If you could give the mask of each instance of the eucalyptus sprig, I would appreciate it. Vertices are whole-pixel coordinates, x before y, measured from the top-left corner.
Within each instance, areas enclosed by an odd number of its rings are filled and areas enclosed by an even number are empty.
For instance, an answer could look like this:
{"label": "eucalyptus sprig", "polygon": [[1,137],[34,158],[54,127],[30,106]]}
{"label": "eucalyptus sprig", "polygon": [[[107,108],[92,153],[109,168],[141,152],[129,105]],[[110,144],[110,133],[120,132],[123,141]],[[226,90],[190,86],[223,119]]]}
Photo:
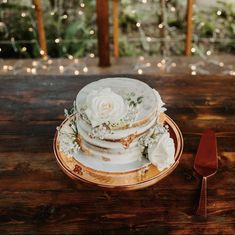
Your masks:
{"label": "eucalyptus sprig", "polygon": [[126,99],[130,107],[136,107],[137,105],[142,103],[143,102],[143,98],[145,97],[141,96],[138,96],[136,99],[136,94],[133,92],[129,93],[128,92]]}

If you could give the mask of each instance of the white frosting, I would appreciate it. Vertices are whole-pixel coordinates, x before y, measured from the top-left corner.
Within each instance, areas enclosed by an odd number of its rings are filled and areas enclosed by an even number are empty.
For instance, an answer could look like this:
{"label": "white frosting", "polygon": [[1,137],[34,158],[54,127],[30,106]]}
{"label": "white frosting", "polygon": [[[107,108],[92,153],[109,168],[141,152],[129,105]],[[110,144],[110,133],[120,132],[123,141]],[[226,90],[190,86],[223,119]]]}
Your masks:
{"label": "white frosting", "polygon": [[153,143],[152,145],[148,147],[148,158],[152,164],[153,164],[161,171],[166,168],[167,168],[174,163],[175,159],[174,158],[175,150],[174,143],[172,138],[170,138],[169,132],[165,132],[160,136],[158,141]]}
{"label": "white frosting", "polygon": [[156,104],[158,114],[162,113],[166,111],[166,108],[162,106],[166,105],[165,104],[162,100],[160,95],[154,88],[153,90],[155,94],[157,99]]}
{"label": "white frosting", "polygon": [[119,95],[115,93],[109,88],[103,88],[105,89],[97,90],[93,90],[87,95],[86,102],[87,108],[85,112],[93,127],[97,126],[104,123],[113,123],[117,122],[124,116],[126,112],[126,108],[125,103],[122,97]]}
{"label": "white frosting", "polygon": [[[99,91],[106,88],[110,88],[112,92],[122,97],[125,102],[127,107],[129,106],[130,102],[134,101],[136,103],[137,101],[137,107],[136,105],[137,110],[134,121],[130,121],[130,122],[126,120],[126,114],[125,117],[124,124],[133,124],[133,126],[137,126],[140,123],[144,122],[144,120],[148,119],[157,111],[156,102],[157,98],[152,88],[145,83],[135,79],[116,77],[107,78],[96,81],[88,84],[80,90],[77,95],[76,102],[76,109],[79,112],[85,112],[85,105],[87,101],[87,96],[93,91]],[[138,104],[137,99],[143,96],[142,102]],[[132,98],[129,101],[128,98]]]}

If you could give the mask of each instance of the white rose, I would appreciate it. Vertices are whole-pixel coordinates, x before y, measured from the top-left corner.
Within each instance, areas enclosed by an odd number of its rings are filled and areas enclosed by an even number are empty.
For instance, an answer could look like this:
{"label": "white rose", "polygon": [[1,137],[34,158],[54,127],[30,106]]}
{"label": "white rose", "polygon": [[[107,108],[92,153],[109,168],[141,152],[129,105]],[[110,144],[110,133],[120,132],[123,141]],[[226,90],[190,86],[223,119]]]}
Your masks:
{"label": "white rose", "polygon": [[148,157],[151,163],[154,165],[161,171],[166,168],[167,168],[175,162],[174,156],[175,152],[175,149],[173,140],[170,136],[168,132],[166,132],[160,136],[158,142],[154,142],[148,149]]}
{"label": "white rose", "polygon": [[87,108],[85,112],[93,127],[97,126],[101,124],[109,122],[114,123],[120,120],[125,115],[126,111],[125,103],[124,102],[123,98],[119,95],[115,93],[109,88],[105,88],[101,90],[94,90],[87,96],[86,101]]}
{"label": "white rose", "polygon": [[165,104],[162,100],[160,95],[154,88],[153,90],[156,96],[157,100],[157,112],[160,113],[166,111],[166,108],[162,106],[166,105]]}

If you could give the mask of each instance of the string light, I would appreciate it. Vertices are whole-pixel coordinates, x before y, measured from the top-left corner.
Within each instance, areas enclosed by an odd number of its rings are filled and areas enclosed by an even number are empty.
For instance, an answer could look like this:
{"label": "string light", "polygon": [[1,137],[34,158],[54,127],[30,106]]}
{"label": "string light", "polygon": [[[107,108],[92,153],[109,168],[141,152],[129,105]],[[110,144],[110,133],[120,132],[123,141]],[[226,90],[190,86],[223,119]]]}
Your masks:
{"label": "string light", "polygon": [[191,52],[194,53],[196,52],[196,49],[195,48],[191,48]]}
{"label": "string light", "polygon": [[88,68],[86,66],[83,68],[83,72],[86,73],[88,72]]}
{"label": "string light", "polygon": [[60,65],[59,67],[60,73],[63,73],[64,71],[64,66]]}
{"label": "string light", "polygon": [[235,76],[235,71],[231,71],[228,73],[232,76]]}
{"label": "string light", "polygon": [[[50,67],[47,66],[54,63],[52,59],[48,59],[46,64],[45,65],[45,60],[37,60],[32,61],[32,68],[28,67],[27,67],[22,70],[22,67],[21,70],[33,75],[36,74],[40,74],[39,70],[43,74],[42,70],[46,70]],[[190,69],[191,69],[190,73],[191,75],[204,74],[208,74],[207,70],[200,66],[205,66],[208,64],[201,61],[200,63],[198,62],[195,64],[189,65]],[[170,68],[176,67],[176,63],[171,61],[167,59],[162,59],[161,61],[157,63],[157,67],[162,70],[166,71],[167,73],[170,72]],[[215,64],[221,67],[226,67],[224,68],[226,69],[221,72],[223,74],[227,74],[231,76],[235,76],[235,70],[233,69],[233,65],[229,65],[225,66],[223,61],[221,61],[217,63],[216,61],[212,63]],[[60,65],[58,68],[60,73],[64,73],[66,70],[68,75],[69,74],[74,65],[79,63],[79,61],[76,57],[76,59],[72,59],[73,63],[68,65],[66,61],[65,64],[67,65]],[[19,74],[18,72],[14,72],[16,71],[16,67],[11,65],[6,65],[6,64],[2,66],[2,70],[6,73],[12,73],[14,71],[13,75],[14,74]],[[148,68],[152,66],[154,66],[149,62],[147,62],[138,66],[141,66],[136,69],[137,74],[143,74],[144,72],[143,68]],[[76,75],[80,75],[81,73],[79,69],[74,69],[73,71],[72,69],[72,74]],[[85,65],[81,70],[85,73],[89,72],[89,68]],[[139,57],[140,61],[144,61],[146,59],[142,56]],[[213,62],[209,62],[207,63],[211,63]],[[92,54],[91,52],[89,55]]]}
{"label": "string light", "polygon": [[224,66],[224,63],[223,62],[219,62],[219,66],[222,67]]}
{"label": "string light", "polygon": [[[48,65],[45,65],[45,60],[41,63],[42,62],[33,61],[32,66],[38,68],[33,68],[27,67],[22,69],[28,73],[35,74],[39,72],[36,70],[41,68],[44,70],[48,69],[50,64],[53,64],[53,60],[47,58],[46,62]],[[169,60],[162,59],[158,64],[157,62],[157,67],[162,68],[167,70],[167,66],[176,67],[176,63]],[[71,71],[76,75],[80,74],[79,69],[73,70],[72,64],[68,65],[66,63],[66,67],[60,64],[59,69],[60,73],[63,73],[66,69],[66,71]],[[223,72],[229,74],[235,77],[235,71],[233,70],[233,66],[229,67],[224,65],[224,62],[216,62],[216,65],[220,67],[225,67],[228,69]],[[191,65],[191,75],[195,75],[199,72],[204,71],[195,65]],[[8,71],[15,71],[17,66],[3,65],[3,70],[7,72]],[[143,68],[152,66],[150,62],[141,65],[142,68],[137,69],[137,74],[143,74]],[[71,55],[67,55],[68,59],[73,61],[74,64],[78,64],[79,60]],[[68,14],[63,14],[59,16],[62,19],[68,19]],[[81,70],[85,73],[89,72],[88,71],[88,67],[85,65]],[[163,22],[158,25],[159,30],[168,25],[164,25]],[[28,12],[22,12],[21,15],[22,18],[28,16]],[[28,47],[23,46],[20,50],[22,52],[26,52]],[[176,8],[170,5],[170,11],[175,13]],[[223,14],[222,10],[217,10],[216,13],[219,16]],[[151,42],[152,38],[148,36],[145,38],[147,42]],[[87,55],[91,58],[95,57],[95,53],[90,53]],[[84,13],[83,9],[80,9],[78,12],[79,15],[83,15]],[[60,43],[62,39],[56,38],[54,43]],[[80,7],[83,8],[85,7],[85,3],[80,1]],[[207,50],[206,53],[208,56],[212,54],[212,50]],[[90,35],[94,35],[95,32],[92,28],[89,32]],[[49,15],[53,16],[57,13],[55,11],[51,11]],[[191,50],[192,54],[196,52],[196,48],[192,47]],[[43,50],[39,50],[40,55],[45,55],[45,52]],[[136,27],[141,27],[141,23],[136,21]],[[200,22],[199,26],[202,27],[206,24],[204,22]],[[220,29],[216,27],[215,32],[220,34]],[[31,26],[28,29],[29,32],[33,32],[34,30]],[[11,39],[12,44],[15,44],[15,40],[13,36]],[[144,61],[145,57],[141,56],[139,58],[140,61]],[[149,1],[146,0],[141,0],[142,3],[145,4]],[[131,12],[132,14],[136,14],[136,10],[132,9]],[[2,3],[7,3],[7,0],[2,0]],[[33,10],[36,6],[32,4],[31,6]],[[15,47],[17,52],[18,47]],[[168,34],[165,38],[166,40],[167,38]],[[2,50],[0,47],[0,53]]]}
{"label": "string light", "polygon": [[6,71],[8,70],[8,66],[7,65],[3,65],[3,70]]}
{"label": "string light", "polygon": [[206,24],[204,22],[200,22],[200,27],[202,27]]}
{"label": "string light", "polygon": [[191,65],[191,70],[196,70],[196,66],[195,65]]}
{"label": "string light", "polygon": [[74,57],[72,55],[68,55],[68,57],[71,61]]}
{"label": "string light", "polygon": [[58,39],[57,37],[55,40],[55,43],[59,43],[60,41],[59,37]]}
{"label": "string light", "polygon": [[21,52],[26,52],[27,50],[27,48],[26,47],[22,47],[21,50]]}
{"label": "string light", "polygon": [[79,71],[77,70],[75,70],[74,73],[75,75],[79,75]]}
{"label": "string light", "polygon": [[32,64],[32,66],[36,67],[38,64],[38,62],[37,61],[33,61]]}
{"label": "string light", "polygon": [[45,54],[44,50],[40,50],[40,55],[44,55]]}
{"label": "string light", "polygon": [[90,35],[92,35],[96,32],[93,30],[91,30],[89,31]]}
{"label": "string light", "polygon": [[37,72],[36,68],[32,68],[31,71],[32,74],[37,74]]}

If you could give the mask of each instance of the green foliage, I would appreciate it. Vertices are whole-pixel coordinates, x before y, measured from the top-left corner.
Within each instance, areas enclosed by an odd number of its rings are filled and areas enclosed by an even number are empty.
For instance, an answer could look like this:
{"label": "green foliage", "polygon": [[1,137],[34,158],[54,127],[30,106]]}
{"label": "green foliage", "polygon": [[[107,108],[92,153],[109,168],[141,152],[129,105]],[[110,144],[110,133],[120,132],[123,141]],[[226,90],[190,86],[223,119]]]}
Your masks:
{"label": "green foliage", "polygon": [[[119,0],[119,6],[120,40],[120,56],[136,56],[144,54],[151,55],[164,53],[166,55],[181,55],[184,51],[184,45],[186,26],[186,1],[178,0],[170,0],[166,1],[165,10],[161,8],[161,1],[157,0],[149,0],[144,5],[142,1],[130,0]],[[95,4],[96,0],[72,0],[68,1],[62,0],[51,0],[49,1],[42,1],[43,5],[43,15],[47,41],[48,52],[51,57],[66,57],[69,55],[76,57],[83,57],[90,53],[97,53],[96,13]],[[2,49],[0,56],[4,58],[9,57],[21,58],[36,57],[40,57],[40,50],[38,42],[37,27],[35,13],[31,0],[8,0],[8,3],[0,3],[0,48]],[[201,7],[197,5],[194,9],[194,17],[193,21],[194,29],[193,37],[196,54],[203,55],[209,49],[213,51],[235,53],[235,7],[232,3],[218,2],[218,4],[211,7]],[[165,19],[165,41],[162,40],[162,30],[158,26]],[[110,42],[112,42],[112,13],[110,15]],[[110,13],[112,10],[112,1],[109,1],[110,9]],[[141,27],[136,26],[137,22],[141,22]],[[60,39],[59,43],[54,42],[56,38]],[[81,3],[85,3],[85,7],[81,7]],[[221,10],[220,16],[216,13]],[[26,47],[27,51],[22,50]],[[25,14],[23,18],[21,14]]]}
{"label": "green foliage", "polygon": [[235,23],[235,4],[230,3],[226,2],[218,1],[217,4],[208,9],[209,8],[202,9],[198,8],[195,12],[194,19],[195,28],[194,26],[194,39],[197,44],[201,49],[197,53],[203,53],[208,46],[205,42],[205,38],[210,38],[210,46],[212,50],[220,52],[235,53]]}

